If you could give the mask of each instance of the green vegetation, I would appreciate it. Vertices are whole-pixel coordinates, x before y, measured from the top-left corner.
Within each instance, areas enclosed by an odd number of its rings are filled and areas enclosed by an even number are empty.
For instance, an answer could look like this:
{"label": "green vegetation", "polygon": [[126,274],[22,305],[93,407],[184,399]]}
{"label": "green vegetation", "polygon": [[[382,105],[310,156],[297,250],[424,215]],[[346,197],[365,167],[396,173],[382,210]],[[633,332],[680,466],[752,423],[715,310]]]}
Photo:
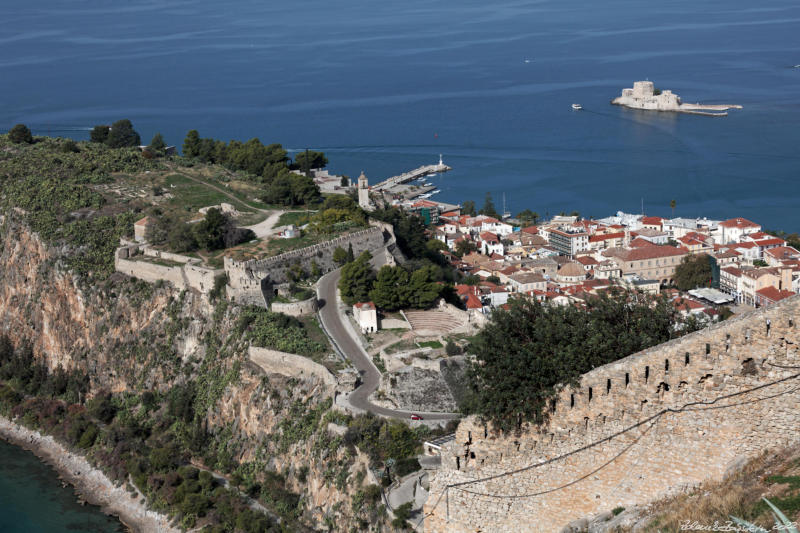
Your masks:
{"label": "green vegetation", "polygon": [[117,199],[109,199],[95,189],[98,185],[111,182],[111,172],[141,172],[159,168],[157,163],[143,159],[137,149],[110,149],[103,145],[92,143],[80,143],[80,153],[62,150],[63,143],[60,139],[42,138],[35,144],[14,145],[6,136],[0,136],[0,183],[4,195],[0,203],[6,212],[12,212],[12,208],[17,208],[16,214],[47,243],[56,246],[73,272],[82,276],[94,275],[102,278],[113,272],[113,254],[121,236],[132,234],[132,224],[139,217],[134,212],[136,205],[120,206]]}
{"label": "green vegetation", "polygon": [[539,214],[530,210],[531,209],[526,209],[519,213],[518,213],[516,218],[520,221],[522,227],[527,227],[531,225],[535,225],[539,219]]}
{"label": "green vegetation", "polygon": [[162,134],[160,132],[156,133],[147,147],[147,153],[155,157],[161,157],[165,155],[165,151],[167,146],[163,138]]}
{"label": "green vegetation", "polygon": [[305,212],[288,212],[281,214],[277,223],[277,226],[284,226],[292,224],[299,227],[304,225],[310,221],[310,217],[309,213],[304,211]]}
{"label": "green vegetation", "polygon": [[380,309],[391,311],[409,307],[418,308],[429,308],[441,294],[441,285],[432,280],[435,274],[432,267],[426,267],[414,271],[410,273],[401,266],[387,266],[381,268],[369,293],[369,297]]}
{"label": "green vegetation", "polygon": [[[435,281],[437,271],[436,267],[430,265],[418,268],[410,272],[401,266],[382,266],[376,277],[369,262],[372,256],[366,250],[355,260],[344,265],[338,287],[345,302],[351,305],[357,302],[372,301],[382,310],[392,311],[404,308],[429,308],[442,293],[443,286]],[[345,259],[343,249],[334,251],[334,261],[338,262]]]}
{"label": "green vegetation", "polygon": [[546,416],[548,403],[562,387],[575,383],[580,375],[592,369],[654,345],[664,342],[680,334],[675,325],[683,324],[677,311],[665,298],[619,293],[586,299],[585,309],[569,306],[550,306],[527,300],[514,300],[509,310],[496,309],[487,325],[475,338],[470,350],[476,355],[468,371],[471,393],[464,409],[494,423],[498,428],[509,430],[524,421],[541,422]]}
{"label": "green vegetation", "polygon": [[485,197],[484,206],[480,209],[479,214],[496,218],[500,219],[500,215],[497,212],[492,199],[491,193],[487,192]]}
{"label": "green vegetation", "polygon": [[308,150],[297,153],[294,160],[293,168],[306,172],[312,169],[321,169],[326,167],[328,163],[328,160],[322,152]]}
{"label": "green vegetation", "polygon": [[[265,203],[292,206],[318,204],[321,200],[319,189],[308,176],[291,172],[287,152],[280,144],[263,145],[257,137],[243,143],[239,141],[226,142],[209,138],[201,138],[196,130],[191,130],[187,135],[183,145],[183,153],[185,157],[203,162],[219,164],[229,169],[244,171],[248,179],[263,186],[262,198]],[[324,155],[315,152],[314,162],[324,160]]]}
{"label": "green vegetation", "polygon": [[33,138],[32,134],[30,130],[26,125],[22,124],[17,124],[8,131],[8,137],[10,141],[16,144],[33,144]]}
{"label": "green vegetation", "polygon": [[278,313],[274,313],[255,306],[250,306],[242,311],[240,315],[237,330],[256,346],[275,349],[280,351],[308,356],[310,357],[325,351],[327,346],[310,339],[307,331],[302,322],[292,317]]}
{"label": "green vegetation", "polygon": [[205,217],[197,223],[191,225],[181,220],[172,212],[164,212],[159,209],[154,210],[151,215],[152,223],[148,228],[146,236],[149,242],[156,245],[165,245],[174,252],[183,253],[202,249],[210,251],[228,248],[256,238],[252,230],[237,227],[229,217],[216,208],[211,208],[206,213]]}
{"label": "green vegetation", "polygon": [[138,147],[141,143],[141,139],[139,135],[133,128],[131,121],[127,119],[122,119],[113,123],[104,142],[111,148]]}
{"label": "green vegetation", "polygon": [[349,305],[353,305],[355,303],[368,301],[369,295],[375,275],[372,270],[370,263],[372,256],[368,251],[364,251],[357,259],[344,265],[341,271],[341,276],[338,285],[343,301]]}
{"label": "green vegetation", "polygon": [[710,286],[712,277],[711,260],[710,256],[703,254],[686,255],[675,269],[674,279],[675,285],[682,291],[694,289],[700,287],[706,287]]}
{"label": "green vegetation", "polygon": [[421,347],[428,347],[434,349],[439,349],[443,347],[442,343],[438,341],[434,340],[432,341],[421,342],[417,344]]}
{"label": "green vegetation", "polygon": [[472,216],[476,216],[477,214],[475,202],[471,200],[467,200],[462,203],[461,213],[465,215]]}
{"label": "green vegetation", "polygon": [[27,426],[52,435],[69,446],[83,450],[114,480],[124,483],[130,477],[155,509],[175,517],[185,529],[202,523],[208,531],[276,532],[284,530],[264,514],[251,510],[247,501],[236,492],[225,488],[208,473],[186,464],[189,456],[205,456],[206,461],[214,461],[215,447],[200,418],[196,416],[194,386],[175,386],[167,396],[150,393],[113,395],[102,391],[83,405],[80,401],[87,396],[89,380],[85,374],[57,370],[51,373],[36,359],[28,346],[24,345],[15,350],[6,337],[0,335],[0,411],[4,416],[17,417]]}

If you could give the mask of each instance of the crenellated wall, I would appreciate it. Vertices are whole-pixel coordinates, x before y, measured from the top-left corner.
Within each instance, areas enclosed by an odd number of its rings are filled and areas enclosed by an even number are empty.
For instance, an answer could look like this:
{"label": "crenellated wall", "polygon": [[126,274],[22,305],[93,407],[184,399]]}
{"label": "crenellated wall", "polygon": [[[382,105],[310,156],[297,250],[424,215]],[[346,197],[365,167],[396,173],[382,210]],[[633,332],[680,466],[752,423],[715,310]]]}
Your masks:
{"label": "crenellated wall", "polygon": [[471,417],[460,424],[454,442],[444,449],[442,469],[433,477],[427,508],[426,531],[558,531],[570,521],[613,509],[643,503],[709,479],[719,479],[738,458],[754,456],[769,448],[784,446],[800,440],[800,329],[800,295],[638,353],[584,374],[577,387],[562,390],[551,410],[548,424],[523,428],[515,434],[497,435]]}
{"label": "crenellated wall", "polygon": [[356,256],[367,250],[374,254],[383,252],[386,240],[393,241],[393,234],[388,234],[384,224],[375,224],[369,228],[325,242],[264,259],[245,261],[236,261],[225,256],[224,263],[229,280],[227,291],[228,297],[240,303],[265,306],[262,290],[263,281],[267,279],[270,284],[283,283],[289,281],[285,274],[295,263],[300,263],[306,271],[311,271],[311,261],[316,262],[319,269],[325,274],[338,266],[333,261],[333,253],[338,246],[347,249],[351,243]]}

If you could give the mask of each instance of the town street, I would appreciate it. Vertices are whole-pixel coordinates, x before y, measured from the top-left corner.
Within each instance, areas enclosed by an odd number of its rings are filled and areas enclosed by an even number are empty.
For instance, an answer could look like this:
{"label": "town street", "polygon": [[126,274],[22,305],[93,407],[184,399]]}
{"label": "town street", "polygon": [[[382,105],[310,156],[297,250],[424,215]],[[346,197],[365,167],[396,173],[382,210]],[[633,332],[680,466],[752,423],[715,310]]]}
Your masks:
{"label": "town street", "polygon": [[[349,403],[355,408],[365,410],[380,416],[406,419],[410,418],[412,411],[395,410],[377,406],[369,401],[369,396],[378,388],[380,380],[380,373],[371,360],[357,339],[354,338],[344,321],[348,319],[339,308],[336,297],[337,287],[340,276],[340,268],[320,278],[317,289],[320,306],[319,315],[323,326],[345,357],[347,357],[359,372],[362,384],[349,395]],[[414,411],[413,413],[422,415],[425,420],[449,420],[461,418],[459,414],[445,413],[429,413]]]}

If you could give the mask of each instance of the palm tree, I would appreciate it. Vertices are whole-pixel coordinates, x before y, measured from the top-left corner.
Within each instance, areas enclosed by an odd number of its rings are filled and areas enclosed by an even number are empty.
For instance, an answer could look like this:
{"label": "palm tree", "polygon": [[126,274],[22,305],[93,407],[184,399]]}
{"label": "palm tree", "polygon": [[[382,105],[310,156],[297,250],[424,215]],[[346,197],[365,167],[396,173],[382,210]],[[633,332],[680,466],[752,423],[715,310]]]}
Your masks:
{"label": "palm tree", "polygon": [[676,200],[674,199],[673,198],[670,202],[670,206],[672,210],[672,216],[674,219],[674,213],[676,205]]}

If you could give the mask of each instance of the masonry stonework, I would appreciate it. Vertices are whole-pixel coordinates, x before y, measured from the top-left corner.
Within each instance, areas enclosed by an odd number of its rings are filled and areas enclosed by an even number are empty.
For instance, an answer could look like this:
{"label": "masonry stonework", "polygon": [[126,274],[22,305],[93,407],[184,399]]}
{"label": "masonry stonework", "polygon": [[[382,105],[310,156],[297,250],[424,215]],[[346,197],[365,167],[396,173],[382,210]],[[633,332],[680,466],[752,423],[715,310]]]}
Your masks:
{"label": "masonry stonework", "polygon": [[248,354],[251,361],[268,373],[275,373],[291,377],[307,377],[312,376],[319,379],[331,390],[327,391],[331,394],[338,384],[336,377],[325,367],[306,357],[270,349],[250,346]]}
{"label": "masonry stonework", "polygon": [[269,305],[271,311],[297,317],[315,314],[318,309],[318,303],[315,295],[310,298],[302,301],[294,302],[273,302]]}
{"label": "masonry stonework", "polygon": [[[220,269],[212,269],[197,265],[198,259],[153,249],[146,245],[138,245],[127,243],[122,244],[126,244],[115,251],[115,270],[130,276],[152,283],[162,281],[170,283],[178,290],[193,289],[205,294],[213,289],[216,276],[224,272]],[[158,259],[179,263],[171,266],[152,262]]]}
{"label": "masonry stonework", "polygon": [[229,279],[227,291],[228,297],[234,300],[238,303],[265,306],[264,292],[267,284],[272,285],[289,281],[286,274],[292,266],[298,263],[308,272],[311,268],[311,262],[315,261],[322,272],[329,272],[338,266],[333,261],[333,253],[338,246],[347,249],[351,243],[356,256],[365,251],[375,253],[386,253],[383,249],[386,244],[386,238],[393,242],[394,234],[388,235],[383,225],[376,225],[369,228],[322,243],[264,259],[245,261],[236,261],[228,257],[224,259],[225,270]]}
{"label": "masonry stonework", "polygon": [[537,426],[524,426],[516,433],[498,435],[471,417],[458,426],[455,441],[442,450],[442,467],[432,479],[425,520],[426,532],[556,532],[571,521],[621,507],[644,503],[721,476],[741,459],[753,457],[768,449],[800,441],[800,329],[800,295],[630,356],[582,375],[578,386],[563,389],[550,409],[548,423]]}

